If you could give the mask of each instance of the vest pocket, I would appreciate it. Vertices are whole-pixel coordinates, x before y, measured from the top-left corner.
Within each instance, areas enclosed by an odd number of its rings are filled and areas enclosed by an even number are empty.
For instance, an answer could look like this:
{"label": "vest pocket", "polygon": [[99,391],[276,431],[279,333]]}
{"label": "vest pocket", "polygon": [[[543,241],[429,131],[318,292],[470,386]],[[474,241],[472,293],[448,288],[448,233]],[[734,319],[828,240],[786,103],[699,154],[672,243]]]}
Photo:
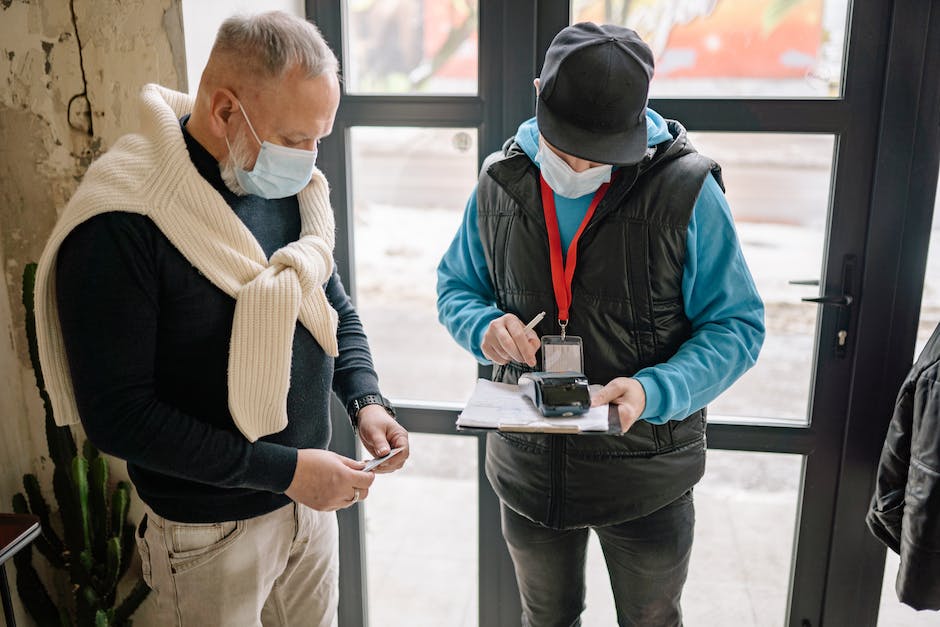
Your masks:
{"label": "vest pocket", "polygon": [[568,440],[568,454],[573,457],[584,459],[608,459],[630,457],[651,457],[660,452],[662,447],[657,436],[657,426],[641,420],[636,422],[626,434],[620,435],[604,435],[586,434],[570,436]]}
{"label": "vest pocket", "polygon": [[704,408],[687,417],[681,421],[671,421],[667,424],[671,434],[671,440],[672,448],[679,448],[700,440],[705,437],[706,425],[706,411]]}

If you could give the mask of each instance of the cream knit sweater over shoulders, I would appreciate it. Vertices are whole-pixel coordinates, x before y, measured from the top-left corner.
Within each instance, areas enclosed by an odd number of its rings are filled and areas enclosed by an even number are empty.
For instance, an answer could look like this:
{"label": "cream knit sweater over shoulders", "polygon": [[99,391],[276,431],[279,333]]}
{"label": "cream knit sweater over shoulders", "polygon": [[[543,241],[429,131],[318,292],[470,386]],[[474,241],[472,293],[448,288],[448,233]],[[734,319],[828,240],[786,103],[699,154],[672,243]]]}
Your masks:
{"label": "cream knit sweater over shoulders", "polygon": [[301,237],[267,258],[257,240],[213,187],[202,178],[190,160],[178,119],[192,110],[192,97],[151,84],[142,88],[140,100],[141,131],[123,137],[90,168],[54,228],[39,263],[36,280],[36,320],[40,362],[58,425],[73,424],[79,420],[57,309],[55,279],[56,258],[61,243],[74,228],[95,215],[116,211],[147,215],[182,254],[215,285],[236,300],[229,357],[229,409],[238,428],[250,441],[281,430],[287,425],[286,405],[294,331],[298,319],[310,332],[328,355],[337,356],[337,314],[328,302],[323,288],[333,270],[334,223],[326,179],[317,169],[310,183],[298,195],[301,217]]}

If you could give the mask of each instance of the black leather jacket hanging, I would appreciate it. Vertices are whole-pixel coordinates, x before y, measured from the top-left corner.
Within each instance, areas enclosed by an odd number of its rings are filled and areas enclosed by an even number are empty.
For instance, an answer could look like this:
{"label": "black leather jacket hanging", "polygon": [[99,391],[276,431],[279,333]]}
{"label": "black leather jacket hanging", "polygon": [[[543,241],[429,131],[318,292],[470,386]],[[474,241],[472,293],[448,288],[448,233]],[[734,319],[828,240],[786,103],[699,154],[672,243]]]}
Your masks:
{"label": "black leather jacket hanging", "polygon": [[901,557],[895,589],[900,601],[916,609],[940,609],[940,327],[938,325],[900,389],[879,464],[876,489],[867,518],[868,526],[877,537]]}

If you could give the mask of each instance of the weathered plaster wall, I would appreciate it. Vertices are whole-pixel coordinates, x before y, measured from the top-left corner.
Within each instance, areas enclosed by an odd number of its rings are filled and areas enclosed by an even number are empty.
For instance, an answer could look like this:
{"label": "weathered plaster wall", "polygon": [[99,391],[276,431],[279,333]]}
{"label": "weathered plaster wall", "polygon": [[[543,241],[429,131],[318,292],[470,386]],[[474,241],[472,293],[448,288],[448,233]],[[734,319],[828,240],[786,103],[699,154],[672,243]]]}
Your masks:
{"label": "weathered plaster wall", "polygon": [[[137,124],[137,91],[146,82],[157,82],[176,89],[186,89],[181,0],[0,0],[0,266],[3,280],[0,284],[0,511],[9,511],[12,494],[18,490],[22,473],[36,471],[47,474],[42,412],[28,357],[20,295],[23,266],[38,259],[57,216],[77,186],[90,162]],[[16,615],[25,622],[26,616],[19,607]]]}

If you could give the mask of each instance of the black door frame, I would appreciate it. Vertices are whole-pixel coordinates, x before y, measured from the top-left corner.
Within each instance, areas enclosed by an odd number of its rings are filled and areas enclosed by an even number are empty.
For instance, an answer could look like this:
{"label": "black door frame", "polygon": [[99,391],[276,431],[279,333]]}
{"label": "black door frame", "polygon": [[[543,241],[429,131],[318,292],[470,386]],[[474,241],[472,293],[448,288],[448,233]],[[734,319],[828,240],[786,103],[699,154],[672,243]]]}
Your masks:
{"label": "black door frame", "polygon": [[871,181],[871,198],[863,292],[871,296],[859,320],[854,381],[873,381],[875,385],[854,384],[852,388],[832,524],[834,531],[825,590],[825,604],[822,622],[812,624],[876,626],[879,609],[886,549],[862,524],[874,489],[877,464],[899,387],[912,364],[919,320],[940,161],[940,2],[894,1],[879,124],[876,164]]}
{"label": "black door frame", "polygon": [[[711,449],[792,453],[805,455],[786,623],[793,627],[828,625],[876,625],[885,552],[864,529],[863,518],[873,484],[874,468],[897,387],[911,363],[937,176],[940,116],[937,105],[940,63],[928,68],[927,58],[939,59],[940,9],[918,0],[859,1],[851,10],[841,99],[653,99],[651,106],[694,131],[822,133],[836,135],[830,220],[827,239],[821,295],[841,289],[843,257],[853,254],[861,263],[855,279],[856,307],[850,321],[848,351],[838,356],[833,349],[839,317],[827,307],[820,312],[809,427],[792,427],[709,423],[708,438]],[[497,148],[534,109],[532,83],[553,34],[569,23],[567,0],[480,1],[479,91],[476,96],[395,96],[343,95],[333,134],[320,147],[320,165],[331,182],[337,229],[336,260],[343,280],[355,299],[354,256],[348,143],[351,126],[477,127],[479,134],[479,161]],[[484,440],[479,438],[479,622],[487,626],[518,624],[519,607],[513,574],[499,528],[498,503],[483,475]],[[341,511],[341,625],[366,625],[368,615],[361,510]],[[402,423],[413,432],[452,434],[457,408],[409,403],[398,408]],[[306,0],[306,11],[338,52],[343,41],[342,0]],[[334,449],[352,455],[356,444],[337,404]],[[898,201],[907,199],[899,220]]]}

